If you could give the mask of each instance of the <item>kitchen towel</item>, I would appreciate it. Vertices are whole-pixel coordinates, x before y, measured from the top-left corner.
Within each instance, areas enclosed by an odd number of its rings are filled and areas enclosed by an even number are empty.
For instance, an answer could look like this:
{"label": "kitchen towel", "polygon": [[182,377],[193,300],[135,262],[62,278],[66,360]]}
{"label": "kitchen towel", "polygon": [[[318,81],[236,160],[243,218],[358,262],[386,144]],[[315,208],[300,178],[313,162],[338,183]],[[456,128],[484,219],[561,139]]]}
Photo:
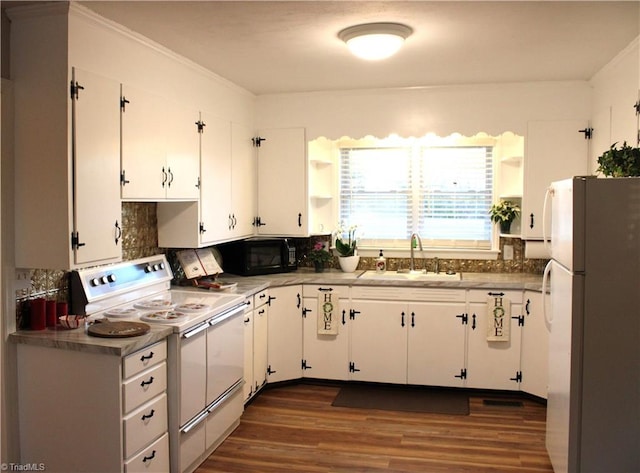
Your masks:
{"label": "kitchen towel", "polygon": [[319,294],[318,302],[317,329],[317,333],[320,335],[337,335],[339,330],[340,317],[339,316],[339,300],[338,295],[328,291]]}
{"label": "kitchen towel", "polygon": [[487,299],[487,341],[493,341],[508,342],[510,335],[510,317],[511,311],[510,300],[499,293],[495,294],[490,293]]}

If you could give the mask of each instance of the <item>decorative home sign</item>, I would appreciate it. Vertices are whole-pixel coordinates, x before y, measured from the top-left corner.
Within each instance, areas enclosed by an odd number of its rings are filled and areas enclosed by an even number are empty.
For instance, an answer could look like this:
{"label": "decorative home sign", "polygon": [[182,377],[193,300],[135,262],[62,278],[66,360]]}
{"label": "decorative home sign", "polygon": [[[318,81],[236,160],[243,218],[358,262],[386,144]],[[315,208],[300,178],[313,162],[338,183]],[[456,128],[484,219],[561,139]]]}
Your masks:
{"label": "decorative home sign", "polygon": [[487,341],[497,341],[508,342],[510,335],[510,315],[511,311],[510,300],[504,297],[502,293],[489,293],[487,300]]}
{"label": "decorative home sign", "polygon": [[[330,292],[323,292],[318,299],[317,333],[320,335],[337,335],[340,321],[339,312],[339,299],[337,294],[333,294]],[[336,296],[334,301],[333,295]]]}

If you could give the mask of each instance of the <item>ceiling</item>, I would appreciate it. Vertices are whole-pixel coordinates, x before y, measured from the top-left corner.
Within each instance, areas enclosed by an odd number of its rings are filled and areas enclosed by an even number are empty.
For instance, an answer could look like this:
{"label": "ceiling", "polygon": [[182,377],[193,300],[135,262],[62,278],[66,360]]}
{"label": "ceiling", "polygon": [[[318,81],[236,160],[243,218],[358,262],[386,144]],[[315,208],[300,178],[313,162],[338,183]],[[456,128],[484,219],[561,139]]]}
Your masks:
{"label": "ceiling", "polygon": [[[396,87],[412,87],[457,84],[569,80],[588,80],[640,34],[640,1],[496,1],[165,1],[81,1],[84,6],[161,44],[257,95],[273,93]],[[380,21],[400,22],[408,25],[415,31],[396,56],[384,61],[368,62],[353,58],[336,35],[342,29],[356,24]]]}

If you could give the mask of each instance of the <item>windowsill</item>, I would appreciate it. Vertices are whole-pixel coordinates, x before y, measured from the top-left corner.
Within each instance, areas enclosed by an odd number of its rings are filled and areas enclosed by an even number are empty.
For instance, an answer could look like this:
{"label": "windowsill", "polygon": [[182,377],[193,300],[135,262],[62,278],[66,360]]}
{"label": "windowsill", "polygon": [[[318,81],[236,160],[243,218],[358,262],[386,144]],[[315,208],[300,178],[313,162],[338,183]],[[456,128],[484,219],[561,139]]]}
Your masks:
{"label": "windowsill", "polygon": [[[424,250],[414,249],[414,255],[419,258],[435,258],[433,257],[452,259],[466,259],[489,260],[496,260],[500,254],[500,250],[460,249],[434,248],[425,248]],[[382,247],[383,253],[386,258],[410,258],[410,250],[397,248],[391,249]],[[358,247],[358,255],[365,257],[378,257],[380,248],[366,247]]]}

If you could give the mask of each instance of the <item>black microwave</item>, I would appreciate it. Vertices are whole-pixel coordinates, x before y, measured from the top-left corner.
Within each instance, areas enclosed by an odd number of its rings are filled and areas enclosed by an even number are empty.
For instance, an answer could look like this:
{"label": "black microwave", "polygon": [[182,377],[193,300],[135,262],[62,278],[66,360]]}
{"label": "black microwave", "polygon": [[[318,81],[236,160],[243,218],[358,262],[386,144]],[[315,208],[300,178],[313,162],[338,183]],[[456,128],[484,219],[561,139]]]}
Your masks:
{"label": "black microwave", "polygon": [[246,276],[270,274],[288,272],[297,269],[296,250],[294,245],[285,238],[251,238],[222,244],[217,247],[222,257],[222,265],[224,272]]}

